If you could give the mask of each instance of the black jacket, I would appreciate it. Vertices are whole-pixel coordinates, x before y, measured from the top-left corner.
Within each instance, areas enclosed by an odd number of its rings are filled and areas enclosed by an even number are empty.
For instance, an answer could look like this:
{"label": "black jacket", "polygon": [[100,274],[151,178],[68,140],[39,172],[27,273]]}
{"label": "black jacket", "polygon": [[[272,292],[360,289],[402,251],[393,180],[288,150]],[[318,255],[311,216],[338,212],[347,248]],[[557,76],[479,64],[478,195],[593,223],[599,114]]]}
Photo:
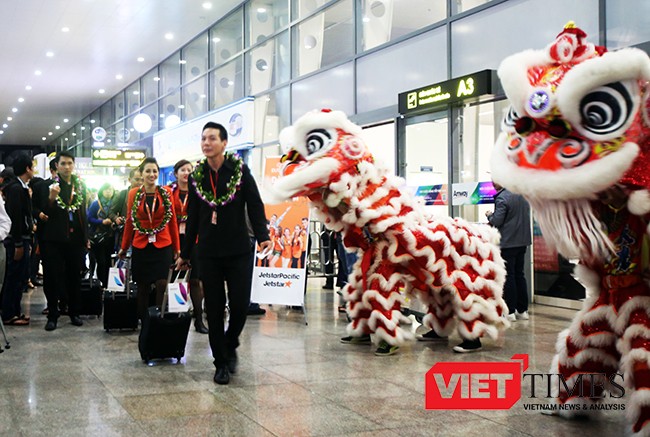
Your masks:
{"label": "black jacket", "polygon": [[[242,170],[242,181],[240,187],[232,201],[226,205],[217,207],[217,224],[213,225],[211,221],[213,209],[197,195],[192,176],[189,181],[188,216],[184,245],[181,249],[181,256],[185,259],[189,259],[198,234],[198,252],[201,257],[223,257],[251,253],[251,244],[245,217],[247,209],[255,238],[259,243],[269,240],[264,207],[255,181],[245,164]],[[226,186],[234,173],[235,168],[233,163],[227,159],[218,171],[216,187],[216,198],[221,196],[227,192]],[[204,165],[203,191],[208,193],[212,190],[209,173],[214,173],[207,163],[198,165]]]}
{"label": "black jacket", "polygon": [[[51,204],[49,201],[49,186],[56,182],[55,180],[47,180],[38,185],[35,195],[34,203],[38,209],[48,216],[48,220],[44,222],[39,223],[40,230],[39,237],[42,241],[61,242],[77,242],[85,245],[88,239],[87,220],[86,214],[87,208],[87,203],[85,186],[82,182],[82,192],[75,194],[82,196],[82,202],[78,209],[72,212],[72,220],[71,222],[69,212],[58,205],[56,201]],[[64,199],[69,200],[72,186],[61,179],[60,184],[61,191],[60,196]]]}
{"label": "black jacket", "polygon": [[16,248],[23,246],[23,239],[30,239],[33,233],[33,226],[32,205],[29,190],[22,185],[21,181],[14,179],[8,185],[4,187],[5,205],[7,213],[11,219],[12,223],[10,233],[6,240],[12,241]]}

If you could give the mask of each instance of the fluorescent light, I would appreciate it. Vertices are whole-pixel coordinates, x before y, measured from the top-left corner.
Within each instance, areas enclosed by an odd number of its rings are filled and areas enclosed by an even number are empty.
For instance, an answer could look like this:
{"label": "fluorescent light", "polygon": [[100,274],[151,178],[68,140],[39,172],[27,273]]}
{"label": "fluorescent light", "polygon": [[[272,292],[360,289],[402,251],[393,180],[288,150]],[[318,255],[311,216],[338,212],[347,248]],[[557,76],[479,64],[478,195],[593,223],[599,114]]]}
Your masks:
{"label": "fluorescent light", "polygon": [[68,27],[62,27],[61,30],[62,32],[66,33],[70,31],[70,28]]}
{"label": "fluorescent light", "polygon": [[28,91],[32,90],[32,86],[31,85],[27,85],[26,84],[25,89]]}
{"label": "fluorescent light", "polygon": [[104,94],[105,93],[105,89],[100,89],[97,91],[101,94]]}
{"label": "fluorescent light", "polygon": [[169,32],[164,35],[164,38],[168,40],[172,40],[174,37],[173,33]]}
{"label": "fluorescent light", "polygon": [[203,8],[206,9],[210,9],[212,8],[212,4],[209,2],[204,2],[202,5]]}
{"label": "fluorescent light", "polygon": [[119,80],[123,79],[123,75],[122,74],[118,74],[114,77],[118,80]]}
{"label": "fluorescent light", "polygon": [[139,62],[144,62],[144,57],[138,57],[137,60]]}

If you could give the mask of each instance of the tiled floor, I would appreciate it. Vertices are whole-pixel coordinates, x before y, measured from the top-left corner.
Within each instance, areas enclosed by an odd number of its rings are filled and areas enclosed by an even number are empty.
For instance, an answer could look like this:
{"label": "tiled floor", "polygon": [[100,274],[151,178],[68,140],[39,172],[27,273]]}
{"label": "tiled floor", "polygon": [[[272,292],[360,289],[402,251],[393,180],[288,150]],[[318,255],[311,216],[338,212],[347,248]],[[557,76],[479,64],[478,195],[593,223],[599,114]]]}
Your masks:
{"label": "tiled floor", "polygon": [[[44,298],[40,288],[24,296],[24,304],[33,317],[30,327],[7,327],[12,347],[0,355],[0,436],[8,436],[326,436],[570,436],[592,434],[601,437],[623,435],[624,412],[608,412],[590,421],[570,421],[524,410],[524,399],[508,410],[436,411],[424,409],[424,374],[438,361],[506,361],[515,353],[529,354],[529,372],[546,373],[551,362],[556,334],[568,325],[574,311],[541,306],[531,307],[531,321],[518,321],[499,342],[484,341],[484,351],[460,356],[450,350],[459,340],[453,337],[447,345],[415,343],[402,348],[396,356],[375,357],[371,346],[342,345],[338,338],[345,335],[346,315],[337,313],[337,297],[333,291],[321,291],[319,279],[311,279],[307,296],[307,327],[302,312],[274,305],[263,317],[250,317],[242,337],[239,371],[227,386],[218,386],[212,382],[213,370],[207,336],[191,331],[185,358],[177,365],[172,360],[147,367],[138,357],[136,332],[104,333],[101,319],[86,319],[83,327],[74,327],[62,316],[57,331],[44,332]],[[529,385],[525,382],[523,392],[527,393]]]}

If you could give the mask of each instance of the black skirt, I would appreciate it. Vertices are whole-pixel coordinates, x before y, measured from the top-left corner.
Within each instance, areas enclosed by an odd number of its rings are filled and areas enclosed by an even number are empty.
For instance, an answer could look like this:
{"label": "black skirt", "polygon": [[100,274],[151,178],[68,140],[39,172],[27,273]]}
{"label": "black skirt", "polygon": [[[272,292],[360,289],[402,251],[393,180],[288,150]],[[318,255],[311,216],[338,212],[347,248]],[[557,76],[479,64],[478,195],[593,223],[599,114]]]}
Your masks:
{"label": "black skirt", "polygon": [[137,284],[150,284],[158,280],[167,279],[170,267],[173,262],[173,249],[172,245],[161,248],[157,248],[150,242],[145,248],[140,249],[133,247],[132,254],[132,277]]}

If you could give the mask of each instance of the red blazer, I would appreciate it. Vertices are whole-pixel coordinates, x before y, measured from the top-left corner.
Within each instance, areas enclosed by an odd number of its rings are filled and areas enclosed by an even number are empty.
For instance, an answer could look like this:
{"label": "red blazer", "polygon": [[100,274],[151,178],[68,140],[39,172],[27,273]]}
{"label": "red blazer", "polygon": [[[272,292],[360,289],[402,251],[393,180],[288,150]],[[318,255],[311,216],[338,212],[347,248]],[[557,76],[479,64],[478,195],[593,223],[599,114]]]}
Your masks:
{"label": "red blazer", "polygon": [[[174,206],[176,216],[178,221],[180,221],[181,215],[183,212],[183,206],[180,200],[180,189],[177,185],[176,188],[172,190],[172,202]],[[184,210],[186,216],[187,214],[187,205],[189,192],[186,192],[186,202]]]}
{"label": "red blazer", "polygon": [[[122,243],[122,250],[125,251],[132,245],[136,248],[142,249],[146,247],[148,243],[148,236],[136,230],[133,223],[132,216],[132,209],[136,194],[141,188],[133,188],[128,192],[127,201],[127,215]],[[169,221],[162,231],[156,234],[156,241],[153,243],[156,248],[161,248],[172,245],[175,252],[180,251],[180,243],[177,220],[170,187],[161,187],[168,192],[171,202],[172,215]],[[152,216],[153,222],[153,227],[158,226],[162,221],[166,210],[162,206],[163,200],[156,190],[158,205]],[[145,203],[143,200],[137,210],[137,217],[140,222],[145,224],[150,228],[148,216],[144,208]]]}

